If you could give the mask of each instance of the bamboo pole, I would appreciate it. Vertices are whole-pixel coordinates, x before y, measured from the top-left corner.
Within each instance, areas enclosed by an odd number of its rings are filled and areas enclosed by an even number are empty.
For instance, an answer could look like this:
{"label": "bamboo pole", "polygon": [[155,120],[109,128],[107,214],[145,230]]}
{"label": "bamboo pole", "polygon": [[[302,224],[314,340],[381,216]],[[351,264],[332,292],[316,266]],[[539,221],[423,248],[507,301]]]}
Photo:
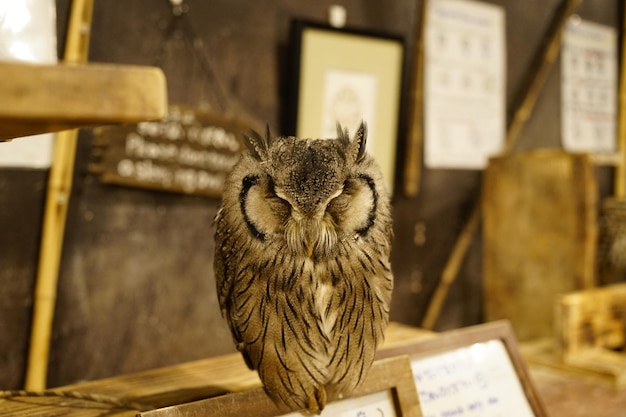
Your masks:
{"label": "bamboo pole", "polygon": [[619,107],[617,133],[618,137],[618,148],[619,158],[616,164],[615,174],[614,195],[616,200],[622,200],[626,198],[626,5],[622,4],[623,10],[621,34],[621,51],[620,68],[619,91]]}
{"label": "bamboo pole", "polygon": [[409,89],[410,93],[409,102],[409,107],[407,139],[404,168],[403,192],[407,196],[414,196],[418,193],[420,184],[420,177],[423,136],[423,109],[424,105],[423,101],[424,55],[424,42],[428,0],[422,0],[421,15],[421,21],[416,31],[417,37],[414,55],[415,62],[411,76]]}
{"label": "bamboo pole", "polygon": [[[554,24],[550,27],[549,41],[544,50],[539,68],[535,73],[521,103],[515,112],[513,119],[507,130],[506,140],[502,155],[511,153],[517,142],[520,132],[532,114],[539,94],[559,54],[563,32],[567,21],[578,7],[582,0],[566,0]],[[479,199],[475,204],[454,246],[450,256],[443,270],[437,287],[430,302],[421,326],[427,329],[433,329],[439,316],[451,285],[457,276],[465,256],[480,222],[481,203]]]}
{"label": "bamboo pole", "polygon": [[[71,191],[77,136],[77,130],[60,131],[55,137],[53,161],[49,174],[38,269],[35,291],[30,346],[25,385],[25,390],[38,391],[45,389],[46,384],[50,342],[56,296],[59,269],[67,211]],[[73,0],[63,60],[68,63],[80,63],[87,61],[91,20],[93,8],[93,0]]]}

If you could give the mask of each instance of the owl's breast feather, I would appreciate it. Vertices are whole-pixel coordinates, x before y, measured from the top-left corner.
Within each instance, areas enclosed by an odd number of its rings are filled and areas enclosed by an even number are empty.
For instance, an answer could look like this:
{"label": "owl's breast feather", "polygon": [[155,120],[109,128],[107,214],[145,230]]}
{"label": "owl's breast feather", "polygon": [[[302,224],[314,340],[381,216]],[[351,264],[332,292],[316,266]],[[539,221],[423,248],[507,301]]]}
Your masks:
{"label": "owl's breast feather", "polygon": [[314,296],[315,306],[321,320],[321,324],[320,328],[328,340],[332,339],[332,334],[337,316],[337,309],[330,310],[328,307],[332,299],[333,287],[331,283],[322,283],[318,281],[317,285],[314,292]]}

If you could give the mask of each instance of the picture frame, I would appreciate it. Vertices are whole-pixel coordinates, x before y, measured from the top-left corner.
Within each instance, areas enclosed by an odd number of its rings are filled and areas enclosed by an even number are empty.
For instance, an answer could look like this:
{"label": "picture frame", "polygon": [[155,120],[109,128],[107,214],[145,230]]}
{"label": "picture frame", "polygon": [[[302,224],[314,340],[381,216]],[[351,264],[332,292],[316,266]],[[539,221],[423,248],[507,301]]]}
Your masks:
{"label": "picture frame", "polygon": [[[424,416],[443,415],[464,415],[489,416],[493,415],[547,417],[545,409],[530,377],[518,348],[511,323],[507,320],[496,321],[434,334],[414,342],[382,349],[377,354],[377,358],[388,358],[400,355],[409,356],[418,394]],[[472,386],[481,384],[478,388]]]}
{"label": "picture frame", "polygon": [[[330,399],[320,416],[331,416],[336,415],[360,417],[389,416],[422,417],[408,357],[401,355],[376,361],[370,369],[364,381],[350,396],[340,399]],[[310,415],[297,411],[291,412],[280,409],[271,399],[261,387],[251,390],[231,393],[207,399],[138,413],[138,417],[210,416],[235,417],[254,415],[256,417],[298,417]]]}
{"label": "picture frame", "polygon": [[407,76],[407,56],[404,38],[398,35],[354,28],[338,28],[315,22],[303,20],[293,20],[291,35],[291,69],[285,125],[286,134],[309,138],[337,138],[337,121],[353,135],[361,121],[365,122],[368,129],[367,150],[379,164],[388,190],[393,193],[396,174],[397,149],[404,133],[406,80]]}

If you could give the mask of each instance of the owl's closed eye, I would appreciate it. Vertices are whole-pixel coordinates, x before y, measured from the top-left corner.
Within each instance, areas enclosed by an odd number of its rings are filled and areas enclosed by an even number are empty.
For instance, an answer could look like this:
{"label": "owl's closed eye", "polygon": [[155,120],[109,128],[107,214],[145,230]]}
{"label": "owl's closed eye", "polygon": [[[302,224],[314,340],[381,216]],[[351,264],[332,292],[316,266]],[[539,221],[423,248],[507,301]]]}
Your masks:
{"label": "owl's closed eye", "polygon": [[371,178],[364,175],[346,180],[344,184],[342,193],[328,203],[327,212],[332,217],[338,228],[347,233],[355,233],[364,234],[374,221],[376,216],[377,193]]}
{"label": "owl's closed eye", "polygon": [[291,214],[291,207],[290,203],[286,200],[280,197],[276,194],[275,187],[272,180],[270,178],[268,181],[268,189],[265,195],[265,198],[271,211],[273,212],[277,220],[284,223]]}
{"label": "owl's closed eye", "polygon": [[291,207],[290,203],[277,195],[274,187],[273,182],[269,176],[264,175],[262,176],[253,176],[254,181],[249,180],[250,176],[245,177],[242,181],[244,184],[239,196],[240,206],[244,219],[250,230],[254,230],[257,235],[265,237],[274,234],[283,233],[284,226],[291,214]]}

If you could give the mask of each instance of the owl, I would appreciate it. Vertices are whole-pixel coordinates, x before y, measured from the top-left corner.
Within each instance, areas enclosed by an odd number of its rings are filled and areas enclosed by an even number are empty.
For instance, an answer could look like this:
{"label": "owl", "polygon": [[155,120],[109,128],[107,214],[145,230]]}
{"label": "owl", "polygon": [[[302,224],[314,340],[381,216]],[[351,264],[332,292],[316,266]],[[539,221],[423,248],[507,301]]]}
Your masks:
{"label": "owl", "polygon": [[348,394],[362,381],[371,365],[387,324],[393,284],[390,256],[392,237],[392,222],[389,198],[379,169],[373,158],[366,153],[367,126],[362,122],[353,138],[338,125],[337,139],[305,139],[293,137],[270,137],[269,128],[264,138],[254,132],[244,139],[248,148],[225,181],[222,203],[216,217],[215,271],[218,296],[222,314],[230,327],[236,346],[250,368],[257,371],[266,391],[276,404],[285,409],[304,409],[319,414],[328,400]]}

